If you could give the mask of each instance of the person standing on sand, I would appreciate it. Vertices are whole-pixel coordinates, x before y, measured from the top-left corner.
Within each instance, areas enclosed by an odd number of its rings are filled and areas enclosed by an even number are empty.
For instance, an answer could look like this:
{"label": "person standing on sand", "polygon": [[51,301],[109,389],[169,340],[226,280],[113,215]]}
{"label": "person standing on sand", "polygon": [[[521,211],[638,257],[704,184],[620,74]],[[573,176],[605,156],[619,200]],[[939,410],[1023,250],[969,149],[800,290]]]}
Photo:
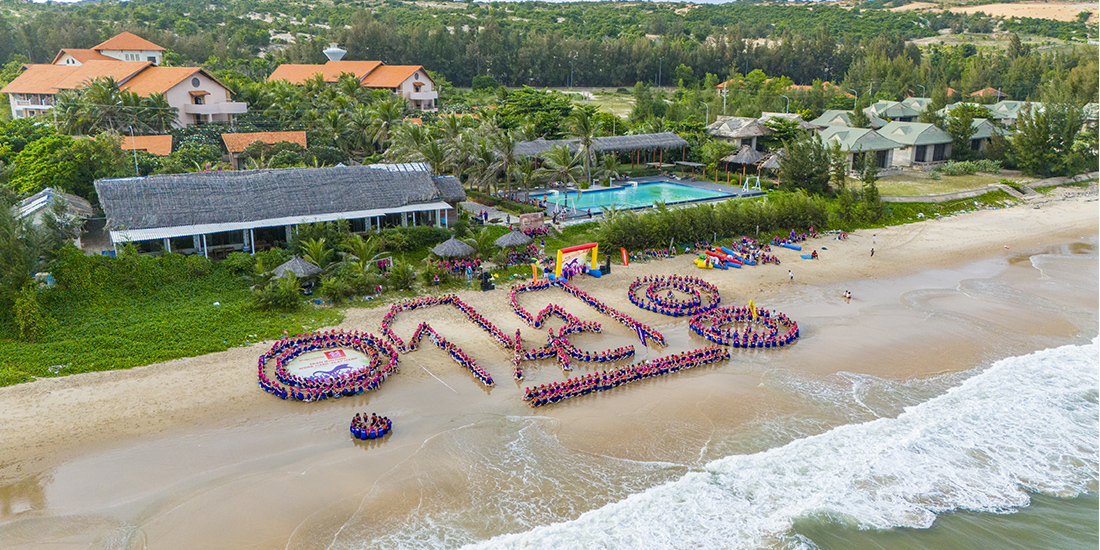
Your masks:
{"label": "person standing on sand", "polygon": [[789,279],[793,281],[793,272],[790,270],[788,270]]}
{"label": "person standing on sand", "polygon": [[874,249],[873,247],[871,248],[870,257],[872,257],[874,256]]}
{"label": "person standing on sand", "polygon": [[876,244],[877,241],[876,240],[877,234],[873,234],[872,236],[872,240],[873,244]]}

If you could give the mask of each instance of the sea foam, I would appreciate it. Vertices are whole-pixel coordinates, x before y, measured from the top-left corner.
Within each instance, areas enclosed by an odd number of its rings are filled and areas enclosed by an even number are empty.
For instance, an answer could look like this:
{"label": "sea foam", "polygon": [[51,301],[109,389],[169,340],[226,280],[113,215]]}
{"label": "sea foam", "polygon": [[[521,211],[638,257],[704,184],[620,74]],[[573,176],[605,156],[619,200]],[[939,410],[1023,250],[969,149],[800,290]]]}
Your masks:
{"label": "sea foam", "polygon": [[1065,346],[1002,360],[939,396],[906,409],[896,417],[846,425],[760,453],[724,457],[678,479],[581,515],[576,520],[541,526],[522,533],[498,536],[471,546],[477,548],[786,548],[802,546],[805,541],[789,533],[796,519],[821,519],[863,528],[928,528],[939,513],[960,510],[1006,513],[1029,502],[1029,491],[1070,498],[1096,486],[1098,462],[1098,347],[1096,339],[1091,344]]}

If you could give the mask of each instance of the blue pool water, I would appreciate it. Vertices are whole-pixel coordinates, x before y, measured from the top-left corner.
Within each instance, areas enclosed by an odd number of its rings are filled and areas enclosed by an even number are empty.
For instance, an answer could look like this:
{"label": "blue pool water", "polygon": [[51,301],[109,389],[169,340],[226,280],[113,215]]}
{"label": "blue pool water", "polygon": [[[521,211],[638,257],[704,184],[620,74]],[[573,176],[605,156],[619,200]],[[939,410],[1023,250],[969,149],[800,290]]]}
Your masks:
{"label": "blue pool water", "polygon": [[590,209],[594,212],[602,212],[602,207],[609,206],[624,209],[647,207],[662,201],[667,204],[713,199],[734,196],[733,194],[668,182],[651,182],[612,188],[586,190],[579,193],[575,191],[564,192],[552,191],[545,195],[547,202],[571,209],[575,208],[579,211],[586,211]]}

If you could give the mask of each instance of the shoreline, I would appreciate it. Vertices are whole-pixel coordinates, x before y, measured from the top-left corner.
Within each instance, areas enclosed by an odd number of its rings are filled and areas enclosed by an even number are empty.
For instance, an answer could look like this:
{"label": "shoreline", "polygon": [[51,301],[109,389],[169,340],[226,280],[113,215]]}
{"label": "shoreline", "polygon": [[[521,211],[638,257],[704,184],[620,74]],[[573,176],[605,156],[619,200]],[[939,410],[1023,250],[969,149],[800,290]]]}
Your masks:
{"label": "shoreline", "polygon": [[[281,403],[255,386],[255,358],[272,344],[264,341],[251,346],[124,370],[79,374],[0,388],[0,407],[8,418],[0,427],[0,439],[6,452],[0,464],[0,483],[7,484],[40,475],[69,460],[101,450],[200,426],[229,429],[263,417],[288,415]],[[1030,203],[997,210],[986,210],[906,225],[853,232],[847,242],[824,237],[803,243],[806,249],[820,249],[821,260],[801,261],[795,251],[779,252],[782,266],[761,266],[726,272],[685,268],[689,256],[621,267],[601,279],[581,279],[579,287],[643,322],[673,326],[687,322],[640,311],[626,300],[625,288],[637,275],[678,273],[702,276],[721,285],[724,305],[740,304],[750,298],[760,304],[796,301],[802,295],[841,302],[840,293],[847,287],[930,272],[1096,238],[1098,231],[1096,195],[1045,201],[1037,211]],[[520,323],[507,304],[506,288],[491,293],[463,291],[456,294],[507,333],[521,327],[530,343],[536,332]],[[369,402],[386,393],[407,394],[438,383],[426,374],[425,363],[442,355],[402,355],[402,372],[365,397]],[[469,351],[477,350],[479,362],[501,380],[510,380],[509,367],[489,350],[481,352],[478,330],[447,318],[435,322],[452,334],[473,335],[465,342],[455,342]],[[389,308],[348,309],[341,327],[379,334],[380,320]],[[604,399],[585,398],[550,409],[564,422],[609,407]],[[715,370],[712,366],[699,375],[681,373],[658,382],[632,385],[608,393],[632,392],[651,394],[654,388],[689,375],[693,381]],[[526,409],[521,392],[504,383],[496,390]],[[561,373],[544,368],[528,385],[547,379],[561,379]],[[410,333],[411,319],[397,323],[398,335]],[[500,413],[494,403],[485,403],[485,410]],[[822,361],[822,372],[835,368],[827,361]],[[1052,327],[1052,333],[1064,334],[1066,327]],[[451,368],[441,361],[433,372]],[[787,281],[787,269],[794,271],[795,281]],[[856,306],[864,298],[856,292]],[[564,303],[556,294],[549,300]],[[930,375],[931,371],[903,375]],[[873,243],[876,256],[868,256]]]}

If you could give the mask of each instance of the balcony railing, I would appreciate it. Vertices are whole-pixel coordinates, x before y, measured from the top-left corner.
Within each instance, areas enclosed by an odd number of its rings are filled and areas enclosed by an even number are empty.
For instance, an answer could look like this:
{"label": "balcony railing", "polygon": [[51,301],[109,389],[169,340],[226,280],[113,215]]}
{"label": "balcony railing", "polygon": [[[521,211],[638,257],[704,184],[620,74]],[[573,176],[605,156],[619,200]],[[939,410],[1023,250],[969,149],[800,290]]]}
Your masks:
{"label": "balcony railing", "polygon": [[222,103],[200,104],[184,104],[182,112],[186,114],[199,115],[239,114],[247,112],[247,104],[242,102],[226,102]]}
{"label": "balcony railing", "polygon": [[410,93],[408,99],[410,100],[419,101],[434,100],[438,98],[438,91],[427,91],[415,92],[415,91]]}

